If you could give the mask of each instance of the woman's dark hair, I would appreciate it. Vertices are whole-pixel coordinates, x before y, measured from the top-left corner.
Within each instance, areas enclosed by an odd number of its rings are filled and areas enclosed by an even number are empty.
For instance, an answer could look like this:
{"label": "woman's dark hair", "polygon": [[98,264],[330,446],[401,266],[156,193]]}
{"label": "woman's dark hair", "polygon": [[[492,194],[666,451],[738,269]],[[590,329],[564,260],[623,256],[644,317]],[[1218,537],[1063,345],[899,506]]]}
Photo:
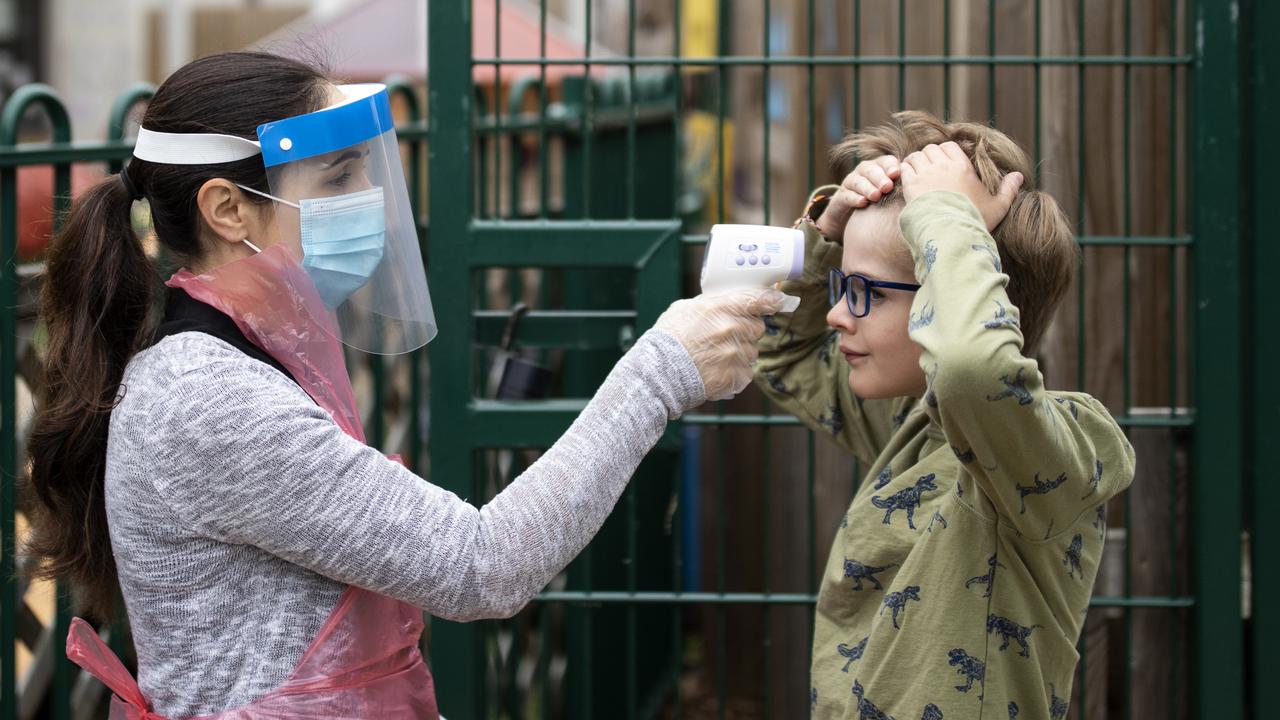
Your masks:
{"label": "woman's dark hair", "polygon": [[[197,194],[203,183],[219,177],[267,192],[266,174],[260,155],[239,161],[208,165],[169,165],[133,159],[127,166],[128,182],[111,175],[78,198],[48,251],[40,308],[47,338],[43,383],[39,387],[34,420],[28,443],[30,490],[25,498],[31,529],[24,551],[35,561],[33,575],[70,581],[82,612],[105,620],[117,612],[118,579],[108,531],[103,491],[109,415],[126,390],[120,384],[127,362],[151,339],[158,279],[131,224],[131,186],[148,200],[153,226],[159,242],[177,259],[190,263],[203,256]],[[148,130],[171,133],[220,133],[255,139],[258,124],[320,109],[327,96],[325,75],[305,63],[266,53],[234,52],[197,59],[176,71],[157,89],[140,122]]]}

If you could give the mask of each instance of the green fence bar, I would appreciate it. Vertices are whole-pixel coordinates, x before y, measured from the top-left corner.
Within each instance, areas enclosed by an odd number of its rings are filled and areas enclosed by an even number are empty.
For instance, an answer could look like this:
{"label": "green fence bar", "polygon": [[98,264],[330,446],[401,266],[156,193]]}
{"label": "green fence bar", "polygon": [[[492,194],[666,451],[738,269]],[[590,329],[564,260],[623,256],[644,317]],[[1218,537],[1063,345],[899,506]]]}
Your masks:
{"label": "green fence bar", "polygon": [[1251,700],[1255,716],[1264,708],[1273,706],[1270,684],[1280,671],[1280,661],[1273,649],[1280,646],[1280,612],[1274,599],[1280,596],[1280,529],[1271,512],[1280,505],[1280,490],[1270,469],[1274,464],[1274,439],[1280,436],[1280,376],[1274,372],[1275,361],[1280,355],[1280,336],[1275,331],[1275,324],[1280,315],[1280,304],[1274,291],[1274,268],[1280,267],[1280,246],[1274,240],[1280,236],[1280,223],[1268,200],[1280,192],[1280,181],[1269,166],[1266,152],[1258,152],[1274,138],[1274,119],[1280,111],[1280,59],[1272,40],[1280,30],[1280,6],[1272,2],[1250,3],[1240,27],[1247,28],[1252,77],[1251,98],[1243,117],[1249,118],[1249,140],[1241,156],[1254,159],[1246,174],[1252,222],[1251,247],[1252,290],[1249,303],[1252,353],[1249,376],[1254,378],[1249,455],[1252,493],[1251,507],[1252,587],[1252,664]]}
{"label": "green fence bar", "polygon": [[1192,717],[1243,718],[1243,676],[1238,670],[1243,651],[1241,595],[1242,464],[1242,332],[1253,332],[1241,324],[1243,263],[1241,254],[1240,189],[1241,166],[1240,93],[1239,21],[1237,5],[1196,0],[1187,16],[1197,48],[1191,92],[1193,139],[1188,177],[1192,179],[1194,254],[1194,378],[1198,420],[1195,436],[1192,492],[1194,585],[1195,589]]}
{"label": "green fence bar", "polygon": [[[428,210],[432,229],[430,272],[434,306],[441,336],[455,338],[458,348],[471,346],[470,300],[472,296],[471,274],[454,270],[465,265],[468,237],[462,230],[472,221],[471,174],[472,141],[471,20],[468,3],[433,3],[428,22],[428,55],[430,68],[458,68],[456,72],[433,72],[429,88],[429,115],[430,121]],[[483,666],[476,626],[437,621],[431,623],[431,664],[438,690],[440,707],[448,717],[481,718]],[[456,450],[468,446],[464,427],[454,422],[433,422],[429,432],[430,480],[462,497],[471,497],[476,464],[473,454]],[[474,382],[468,353],[462,352],[432,352],[430,407],[432,418],[450,418],[465,404]]]}

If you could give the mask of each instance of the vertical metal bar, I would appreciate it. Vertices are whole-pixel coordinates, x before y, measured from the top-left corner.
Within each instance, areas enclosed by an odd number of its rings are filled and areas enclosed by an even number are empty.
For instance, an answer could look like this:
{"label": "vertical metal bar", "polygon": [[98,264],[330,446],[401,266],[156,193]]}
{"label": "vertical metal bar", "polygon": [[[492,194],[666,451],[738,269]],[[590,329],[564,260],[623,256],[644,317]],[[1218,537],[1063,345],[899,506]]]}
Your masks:
{"label": "vertical metal bar", "polygon": [[[493,150],[496,156],[495,183],[495,201],[496,217],[504,217],[502,202],[502,186],[504,146],[510,149],[512,173],[515,174],[515,139],[514,135],[508,140],[503,132],[502,113],[502,64],[494,62],[493,109]],[[494,0],[494,59],[501,59],[502,55],[501,33],[502,17],[502,0]],[[508,198],[508,210],[506,216],[515,215],[516,199],[514,195]],[[467,19],[470,23],[470,0],[462,0],[466,7]]]}
{"label": "vertical metal bar", "polygon": [[[17,458],[15,402],[16,398],[16,237],[17,233],[16,202],[16,168],[4,167],[0,169],[0,293],[0,580],[4,592],[0,599],[0,718],[11,720],[17,716],[16,679],[16,619],[21,600],[16,574],[15,554],[16,550],[15,533]],[[13,123],[14,132],[6,134],[3,145],[11,145],[16,137],[16,118]]]}
{"label": "vertical metal bar", "polygon": [[[1076,232],[1080,235],[1086,235],[1085,216],[1086,199],[1085,194],[1086,157],[1085,152],[1086,133],[1085,96],[1085,67],[1083,63],[1077,63],[1077,129],[1078,137],[1077,160],[1078,175],[1077,180],[1077,213]],[[1086,356],[1087,335],[1086,312],[1086,248],[1082,248],[1077,276],[1078,299],[1077,390],[1082,391],[1086,389]],[[1077,5],[1078,55],[1083,57],[1085,53],[1086,9],[1085,0],[1079,0]]]}
{"label": "vertical metal bar", "polygon": [[[717,523],[716,527],[717,547],[717,570],[716,587],[718,592],[722,593],[726,591],[726,574],[725,569],[726,557],[725,524],[725,467],[726,449],[725,438],[726,426],[720,425],[716,427],[717,441],[717,458],[715,484],[717,501]],[[721,720],[725,718],[726,704],[726,692],[725,613],[725,605],[717,604],[715,632],[716,661],[717,717]],[[723,416],[723,403],[720,403],[721,411]]]}
{"label": "vertical metal bar", "polygon": [[764,224],[770,223],[771,189],[771,122],[769,109],[771,88],[771,47],[770,43],[772,19],[771,8],[771,0],[763,0],[764,21],[762,30],[763,54],[765,62],[762,66],[762,105],[764,109],[764,115],[762,119],[763,145],[762,175]]}
{"label": "vertical metal bar", "polygon": [[1195,44],[1192,95],[1194,139],[1191,160],[1194,268],[1194,377],[1197,412],[1191,506],[1195,509],[1193,555],[1195,593],[1193,711],[1194,717],[1243,717],[1243,679],[1237,669],[1242,655],[1241,582],[1242,474],[1242,350],[1241,235],[1238,183],[1240,177],[1241,107],[1238,8],[1237,4],[1195,0],[1193,15]]}
{"label": "vertical metal bar", "polygon": [[[1123,336],[1122,388],[1124,415],[1130,417],[1133,403],[1131,370],[1132,352],[1131,323],[1131,246],[1127,241],[1132,235],[1132,205],[1131,118],[1132,66],[1127,64],[1123,66],[1122,133],[1123,236],[1127,239],[1123,251],[1122,299],[1123,308],[1122,329]],[[1123,611],[1124,638],[1123,666],[1124,670],[1123,703],[1123,717],[1127,720],[1132,717],[1133,693],[1133,616],[1131,607],[1126,606]],[[1124,596],[1132,599],[1133,550],[1132,533],[1132,503],[1127,496],[1124,503],[1124,523],[1126,534],[1124,561]],[[1132,53],[1132,0],[1125,0],[1123,11],[1123,54],[1127,59]]]}
{"label": "vertical metal bar", "polygon": [[1039,59],[1042,55],[1042,10],[1043,0],[1035,0],[1034,15],[1034,53],[1037,60],[1034,66],[1034,146],[1035,164],[1034,169],[1036,186],[1040,186],[1041,172],[1041,165],[1043,160],[1042,131],[1042,82],[1043,66]]}
{"label": "vertical metal bar", "polygon": [[[627,170],[626,174],[627,190],[627,218],[636,218],[637,133],[636,122],[636,103],[637,99],[636,78],[636,0],[628,0],[628,37],[627,41],[628,79]],[[628,603],[625,616],[627,644],[626,675],[626,716],[632,719],[636,717],[638,708],[637,625],[636,605]],[[627,535],[627,548],[626,583],[629,591],[634,592],[637,588],[637,573],[638,551],[636,535],[638,531],[636,488],[630,484],[626,491]]]}
{"label": "vertical metal bar", "polygon": [[816,114],[816,67],[812,60],[815,48],[816,22],[814,0],[808,0],[807,4],[808,18],[808,52],[811,60],[807,67],[808,93],[808,115],[806,128],[808,156],[808,188],[814,187],[816,183],[816,141],[814,129]]}
{"label": "vertical metal bar", "polygon": [[[764,20],[762,24],[764,59],[760,81],[760,94],[763,100],[764,116],[760,122],[764,135],[764,153],[760,170],[764,185],[764,224],[769,224],[769,200],[771,196],[769,177],[771,166],[769,159],[769,98],[772,49],[769,45],[769,29],[772,23],[773,11],[771,0],[764,0]],[[772,546],[771,524],[769,520],[769,493],[771,489],[771,444],[769,440],[769,424],[760,429],[760,447],[763,451],[761,484],[763,521],[764,525],[763,542],[761,547],[764,579],[764,592],[769,592],[769,576],[772,571],[769,550]],[[773,654],[772,649],[773,620],[772,607],[765,603],[762,636],[764,671],[764,717],[773,717]],[[772,405],[765,397],[764,406],[764,416],[771,414]]]}
{"label": "vertical metal bar", "polygon": [[[1273,460],[1269,442],[1280,429],[1280,382],[1270,368],[1280,350],[1274,332],[1253,333],[1253,362],[1249,376],[1254,384],[1255,400],[1251,419],[1254,429],[1251,457],[1253,462],[1252,611],[1252,705],[1255,714],[1269,706],[1270,682],[1280,670],[1272,651],[1280,641],[1280,619],[1273,601],[1280,589],[1280,570],[1277,566],[1277,555],[1280,551],[1280,534],[1267,511],[1280,506],[1280,493],[1266,469]],[[1274,175],[1256,152],[1272,137],[1275,113],[1280,112],[1280,93],[1276,92],[1280,62],[1269,41],[1280,29],[1280,10],[1274,2],[1257,2],[1246,8],[1249,15],[1240,27],[1247,28],[1251,67],[1252,107],[1242,116],[1251,120],[1250,141],[1243,156],[1253,158],[1247,177],[1251,180],[1251,242],[1254,255],[1252,304],[1255,319],[1277,318],[1277,301],[1267,285],[1274,281],[1267,269],[1274,268],[1280,259],[1274,239],[1280,230],[1272,209],[1266,203],[1280,188]]]}
{"label": "vertical metal bar", "polygon": [[[851,111],[852,118],[851,125],[855,129],[860,127],[860,113],[861,63],[855,63],[852,68],[853,76]],[[861,0],[854,0],[853,7],[853,55],[856,59],[861,57]]]}
{"label": "vertical metal bar", "polygon": [[[996,64],[992,61],[988,66],[988,122],[994,122],[996,117]],[[996,23],[995,0],[988,0],[988,56],[994,58],[996,54]]]}
{"label": "vertical metal bar", "polygon": [[549,199],[548,140],[546,122],[546,111],[548,102],[546,77],[547,67],[546,63],[547,29],[547,0],[541,0],[539,18],[539,57],[542,61],[539,65],[539,109],[538,122],[539,144],[539,218],[547,218]]}
{"label": "vertical metal bar", "polygon": [[[682,135],[683,115],[683,92],[684,88],[681,65],[672,66],[674,103],[673,130],[674,137],[672,166],[674,175],[672,179],[673,197],[672,207],[678,217],[681,213],[681,200],[684,188]],[[683,717],[680,686],[683,654],[683,606],[676,604],[672,610],[672,633],[671,684],[673,695],[672,717],[677,720]],[[678,592],[686,590],[683,584],[683,571],[684,515],[690,511],[683,502],[678,504],[672,527],[673,541],[672,586]],[[673,57],[679,59],[682,54],[682,14],[683,8],[681,0],[674,0],[673,35]],[[699,449],[691,449],[687,437],[681,452],[699,452]],[[701,435],[697,434],[695,442],[701,442]]]}
{"label": "vertical metal bar", "polygon": [[898,96],[897,109],[901,110],[906,108],[906,65],[905,61],[906,51],[906,7],[905,0],[899,0],[898,5],[898,54],[899,58],[898,69]]}
{"label": "vertical metal bar", "polygon": [[[429,15],[428,34],[429,67],[433,69],[429,86],[431,119],[428,209],[434,233],[429,268],[442,339],[453,352],[437,347],[432,356],[431,389],[431,416],[452,421],[433,423],[429,444],[432,482],[464,497],[472,497],[476,462],[470,443],[467,423],[463,421],[475,383],[471,353],[473,326],[471,319],[472,281],[475,276],[466,263],[471,241],[467,230],[471,222],[472,64],[470,2],[434,4]],[[440,705],[448,716],[483,717],[483,654],[476,626],[435,620],[432,624],[432,654]],[[448,242],[446,234],[455,234],[456,241]]]}
{"label": "vertical metal bar", "polygon": [[[1179,66],[1171,63],[1169,70],[1169,182],[1167,234],[1173,236],[1179,233],[1178,214],[1179,203],[1178,186],[1178,160],[1179,136],[1178,131],[1179,99],[1178,88]],[[1171,360],[1169,387],[1169,417],[1175,417],[1179,403],[1179,312],[1178,271],[1179,249],[1171,246],[1168,250],[1169,272],[1167,282],[1169,289],[1169,356]],[[1170,594],[1181,594],[1178,569],[1182,556],[1178,545],[1180,525],[1177,521],[1179,492],[1178,455],[1178,443],[1171,441],[1169,445],[1169,540]],[[1168,680],[1171,707],[1177,706],[1175,693],[1179,685],[1181,653],[1180,618],[1176,614],[1169,624],[1171,657]],[[1179,52],[1178,12],[1179,0],[1169,0],[1169,42],[1168,55],[1173,56]]]}
{"label": "vertical metal bar", "polygon": [[592,14],[593,0],[584,0],[585,10],[584,55],[585,59],[581,127],[582,157],[582,197],[583,217],[588,218],[592,217],[591,202],[591,189],[593,185],[591,170],[591,156],[593,133],[591,121],[594,83],[592,75]]}
{"label": "vertical metal bar", "polygon": [[[763,183],[763,221],[766,226],[770,223],[771,187],[770,183],[771,167],[770,153],[771,143],[769,108],[771,65],[770,30],[772,19],[771,0],[763,0],[763,52],[765,63],[762,68],[762,90],[764,113],[762,121],[763,143],[762,173]],[[763,571],[763,591],[768,594],[771,590],[771,561],[772,535],[770,506],[771,494],[771,446],[770,429],[767,424],[762,427],[762,496],[763,530],[762,549]],[[772,649],[772,608],[767,603],[763,608],[762,638],[763,650],[763,713],[766,720],[772,717],[773,688]],[[766,398],[764,402],[764,413],[766,417],[771,414],[771,402]]]}
{"label": "vertical metal bar", "polygon": [[[728,96],[728,79],[729,65],[718,66],[717,121],[717,220],[722,224],[726,219],[725,168],[727,151],[725,135],[725,126]],[[717,469],[715,478],[717,502],[717,590],[722,593],[726,591],[725,578],[726,549],[725,532],[725,425],[717,426]],[[719,720],[724,720],[727,706],[725,633],[726,617],[724,604],[718,604],[716,608],[715,636],[716,656],[716,690],[717,696],[716,715]],[[717,8],[717,56],[722,59],[728,55],[729,33],[728,19],[729,5],[728,0],[719,0]],[[718,414],[724,415],[724,402],[717,404]]]}
{"label": "vertical metal bar", "polygon": [[631,61],[628,65],[628,104],[627,131],[626,216],[633,219],[636,215],[636,171],[637,167],[636,86],[636,66],[634,61],[636,54],[636,0],[628,0],[628,57]]}
{"label": "vertical metal bar", "polygon": [[[943,0],[943,20],[942,24],[943,36],[943,57],[948,58],[951,53],[951,0]],[[951,68],[949,63],[944,63],[942,67],[943,77],[943,119],[948,121],[951,117]]]}

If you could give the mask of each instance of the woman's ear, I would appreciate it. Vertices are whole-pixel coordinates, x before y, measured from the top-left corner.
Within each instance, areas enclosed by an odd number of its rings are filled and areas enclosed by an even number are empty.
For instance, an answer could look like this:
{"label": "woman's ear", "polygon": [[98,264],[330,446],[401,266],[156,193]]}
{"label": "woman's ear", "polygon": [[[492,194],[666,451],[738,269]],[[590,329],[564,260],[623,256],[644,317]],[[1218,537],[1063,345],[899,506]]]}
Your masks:
{"label": "woman's ear", "polygon": [[197,192],[197,205],[204,224],[218,240],[231,244],[237,244],[253,234],[252,229],[256,227],[258,208],[234,183],[222,178],[215,178],[205,182]]}

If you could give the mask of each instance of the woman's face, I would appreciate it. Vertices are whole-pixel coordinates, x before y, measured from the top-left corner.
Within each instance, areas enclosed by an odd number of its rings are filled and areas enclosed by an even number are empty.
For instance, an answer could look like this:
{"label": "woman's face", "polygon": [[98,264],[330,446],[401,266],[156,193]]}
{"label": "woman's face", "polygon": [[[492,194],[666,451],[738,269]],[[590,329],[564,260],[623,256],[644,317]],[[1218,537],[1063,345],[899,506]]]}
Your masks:
{"label": "woman's face", "polygon": [[[369,189],[374,186],[367,170],[371,144],[365,142],[351,147],[289,163],[268,171],[272,195],[297,204],[303,200],[338,196]],[[259,248],[284,243],[293,248],[298,258],[302,257],[299,209],[279,201],[262,205],[262,229],[264,241]],[[335,86],[330,86],[329,104],[336,103],[343,98]]]}

